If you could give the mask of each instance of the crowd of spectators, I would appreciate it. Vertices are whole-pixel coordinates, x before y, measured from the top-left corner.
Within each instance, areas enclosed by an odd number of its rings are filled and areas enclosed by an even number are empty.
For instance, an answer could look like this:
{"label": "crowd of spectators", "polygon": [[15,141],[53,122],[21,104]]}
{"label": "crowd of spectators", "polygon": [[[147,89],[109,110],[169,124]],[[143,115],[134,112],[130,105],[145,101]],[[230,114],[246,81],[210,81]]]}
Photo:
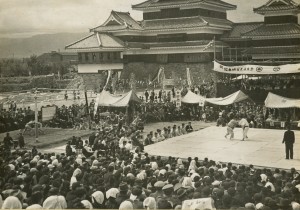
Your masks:
{"label": "crowd of spectators", "polygon": [[[256,168],[251,165],[234,165],[230,163],[222,163],[206,159],[199,161],[197,157],[185,160],[174,157],[151,156],[144,152],[140,142],[149,143],[149,137],[154,144],[154,138],[161,142],[159,131],[152,137],[148,134],[145,140],[141,137],[141,130],[124,126],[108,126],[101,128],[90,136],[88,140],[83,140],[75,137],[67,144],[65,153],[40,153],[34,147],[31,151],[21,150],[1,152],[1,180],[0,185],[2,202],[0,202],[3,209],[19,209],[23,208],[34,209],[64,209],[68,208],[79,209],[179,209],[197,199],[202,199],[195,203],[211,202],[206,203],[208,209],[287,210],[295,210],[300,208],[300,175],[294,168],[287,170],[260,168]],[[171,133],[180,131],[185,126],[176,127],[170,128]],[[192,132],[191,126],[187,125],[183,132]],[[168,138],[173,136],[168,131],[163,134]]]}
{"label": "crowd of spectators", "polygon": [[34,120],[34,116],[35,116],[34,112],[30,107],[26,108],[17,108],[17,105],[14,103],[12,103],[12,105],[8,110],[6,109],[1,109],[0,114],[0,133],[6,132],[14,130],[23,129],[28,122],[32,120]]}
{"label": "crowd of spectators", "polygon": [[257,90],[269,90],[267,91],[276,90],[281,90],[300,87],[299,84],[299,79],[297,79],[292,77],[284,78],[286,77],[275,78],[271,76],[269,77],[251,77],[243,79],[230,79],[230,78],[219,80],[219,83],[221,83],[227,86],[227,87],[231,87],[237,89],[252,91]]}

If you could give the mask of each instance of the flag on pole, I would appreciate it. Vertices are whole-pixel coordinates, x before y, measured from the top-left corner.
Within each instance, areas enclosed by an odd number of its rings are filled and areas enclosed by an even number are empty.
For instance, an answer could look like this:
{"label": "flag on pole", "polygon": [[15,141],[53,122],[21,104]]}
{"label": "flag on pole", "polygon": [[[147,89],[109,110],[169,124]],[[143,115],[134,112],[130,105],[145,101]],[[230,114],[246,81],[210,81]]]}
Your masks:
{"label": "flag on pole", "polygon": [[214,39],[212,40],[204,47],[203,51],[205,51],[212,47],[213,46],[215,42]]}
{"label": "flag on pole", "polygon": [[[96,95],[96,99],[94,107],[94,117],[96,115],[98,107],[98,101],[99,103],[98,96],[98,92]],[[100,92],[100,94],[101,94],[101,93]]]}
{"label": "flag on pole", "polygon": [[103,90],[105,90],[108,84],[112,73],[111,70],[108,70],[108,73],[106,82],[104,87]]}
{"label": "flag on pole", "polygon": [[154,81],[158,81],[158,83],[162,82],[163,81],[165,77],[164,73],[164,69],[165,68],[161,67],[160,68],[152,80],[152,84]]}
{"label": "flag on pole", "polygon": [[187,81],[189,88],[192,84],[190,72],[190,69],[188,68],[186,69],[187,75]]}

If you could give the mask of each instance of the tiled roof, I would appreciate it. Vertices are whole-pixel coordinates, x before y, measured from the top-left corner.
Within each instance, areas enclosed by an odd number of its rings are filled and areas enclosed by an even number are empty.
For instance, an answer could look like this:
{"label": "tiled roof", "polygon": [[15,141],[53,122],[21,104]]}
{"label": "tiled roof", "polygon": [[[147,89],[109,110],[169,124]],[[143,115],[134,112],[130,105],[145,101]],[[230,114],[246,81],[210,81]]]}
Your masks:
{"label": "tiled roof", "polygon": [[140,29],[141,27],[139,23],[130,16],[130,13],[119,12],[113,11],[116,15],[127,24],[129,28],[136,29]]}
{"label": "tiled roof", "polygon": [[133,9],[139,9],[154,8],[158,8],[163,7],[161,8],[173,7],[184,6],[193,4],[197,4],[206,3],[220,6],[225,7],[232,9],[235,9],[236,7],[236,6],[220,0],[148,0],[139,4],[133,5],[132,6]]}
{"label": "tiled roof", "polygon": [[269,0],[268,2],[260,7],[252,9],[255,11],[253,12],[255,12],[263,14],[266,12],[275,11],[292,10],[300,10],[300,5],[296,3],[292,0],[279,0],[281,1],[275,0]]}
{"label": "tiled roof", "polygon": [[139,23],[130,16],[130,13],[126,12],[122,12],[112,11],[111,14],[116,20],[122,24],[120,25],[105,25],[103,24],[97,27],[90,29],[91,33],[93,31],[103,32],[104,31],[113,31],[117,30],[130,29],[137,30],[141,29],[141,27]]}
{"label": "tiled roof", "polygon": [[207,17],[195,16],[195,17],[175,18],[166,19],[152,20],[146,20],[142,22],[142,27],[146,30],[151,30],[168,29],[189,28],[201,27],[206,26],[217,26],[231,28],[230,25],[233,24],[229,21],[224,19],[209,18]]}
{"label": "tiled roof", "polygon": [[[202,40],[200,41],[195,41],[177,42],[164,42],[146,43],[128,43],[128,47],[131,48],[141,48],[145,49],[154,48],[173,47],[181,47],[188,46],[192,47],[199,46],[203,46],[208,45],[209,42],[211,42],[211,40]],[[216,41],[216,45],[221,46],[221,45],[226,46],[228,45],[220,41]]]}
{"label": "tiled roof", "polygon": [[142,27],[146,30],[168,29],[179,28],[184,28],[199,27],[207,25],[207,24],[202,18],[198,17],[190,17],[186,18],[178,18],[166,19],[150,20],[146,20],[142,22]]}
{"label": "tiled roof", "polygon": [[66,45],[66,49],[84,49],[97,48],[101,49],[106,48],[122,48],[124,47],[124,43],[119,39],[118,38],[107,34],[94,33],[90,35],[67,46]]}
{"label": "tiled roof", "polygon": [[252,22],[248,23],[236,23],[232,25],[232,30],[231,30],[223,35],[222,38],[223,39],[241,39],[242,34],[246,33],[255,29],[263,25],[263,22]]}
{"label": "tiled roof", "polygon": [[226,19],[221,19],[209,17],[205,17],[201,16],[201,17],[204,21],[208,23],[208,25],[213,26],[217,26],[226,27],[230,29],[233,28],[231,27],[233,23],[230,21]]}
{"label": "tiled roof", "polygon": [[286,23],[282,24],[264,24],[258,27],[253,30],[243,34],[242,37],[249,38],[259,37],[272,36],[278,36],[282,35],[287,36],[300,35],[300,27],[298,24],[290,23]]}
{"label": "tiled roof", "polygon": [[300,53],[300,45],[296,45],[292,46],[280,46],[262,47],[254,47],[250,48],[245,51],[246,54],[289,54]]}

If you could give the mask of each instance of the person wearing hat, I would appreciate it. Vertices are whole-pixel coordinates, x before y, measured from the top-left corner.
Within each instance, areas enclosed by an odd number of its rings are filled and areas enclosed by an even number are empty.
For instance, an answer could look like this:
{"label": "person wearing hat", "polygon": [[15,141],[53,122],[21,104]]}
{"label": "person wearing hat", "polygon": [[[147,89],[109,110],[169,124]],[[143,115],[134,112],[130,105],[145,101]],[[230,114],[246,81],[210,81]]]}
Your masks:
{"label": "person wearing hat", "polygon": [[119,191],[120,191],[118,195],[117,194],[116,202],[118,205],[119,207],[121,203],[126,200],[129,199],[130,193],[129,194],[128,189],[129,189],[127,183],[123,182],[121,182],[119,186]]}
{"label": "person wearing hat", "polygon": [[154,186],[156,190],[155,192],[150,194],[149,197],[151,197],[155,198],[156,202],[158,197],[163,197],[164,193],[163,194],[162,188],[164,187],[165,183],[162,181],[157,181],[154,185]]}
{"label": "person wearing hat", "polygon": [[293,159],[293,145],[295,142],[295,135],[293,131],[291,131],[291,127],[289,124],[287,127],[287,131],[284,133],[284,137],[282,143],[285,143],[286,153],[286,159]]}
{"label": "person wearing hat", "polygon": [[[164,194],[162,198],[163,199],[167,200],[172,203],[173,208],[174,207],[181,204],[181,203],[178,198],[177,195],[175,195],[173,194],[174,190],[174,186],[172,184],[169,184],[165,185],[162,189]],[[159,197],[158,200],[160,199]]]}
{"label": "person wearing hat", "polygon": [[287,199],[285,198],[279,198],[279,203],[276,205],[279,207],[278,210],[292,210],[291,202]]}

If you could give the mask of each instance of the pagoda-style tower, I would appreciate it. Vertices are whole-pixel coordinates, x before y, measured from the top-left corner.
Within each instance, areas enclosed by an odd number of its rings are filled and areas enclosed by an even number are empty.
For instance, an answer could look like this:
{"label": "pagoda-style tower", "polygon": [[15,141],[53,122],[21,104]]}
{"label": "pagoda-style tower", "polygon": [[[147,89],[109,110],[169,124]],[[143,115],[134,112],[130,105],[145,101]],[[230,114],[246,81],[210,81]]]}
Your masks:
{"label": "pagoda-style tower", "polygon": [[226,41],[231,47],[231,52],[227,54],[227,59],[231,60],[235,60],[235,52],[234,48],[244,47],[244,50],[238,54],[240,59],[248,59],[258,61],[266,61],[266,60],[278,62],[299,62],[300,56],[300,26],[298,23],[298,15],[300,12],[300,5],[291,0],[269,0],[268,2],[260,7],[252,9],[254,12],[264,16],[264,22],[248,23],[238,23],[233,25],[233,30],[223,36],[222,40]]}
{"label": "pagoda-style tower", "polygon": [[[107,20],[101,25],[94,28],[90,29],[91,35],[67,46],[66,49],[77,50],[79,59],[78,73],[85,75],[89,75],[88,80],[90,81],[104,70],[110,70],[121,71],[124,76],[128,78],[130,73],[134,72],[138,79],[148,78],[149,75],[154,75],[162,65],[167,73],[174,72],[179,78],[186,68],[190,68],[194,74],[198,74],[199,80],[204,81],[201,77],[200,71],[206,71],[206,74],[210,74],[214,52],[220,57],[222,49],[226,44],[219,40],[223,33],[231,30],[233,23],[227,19],[227,11],[236,9],[236,6],[219,0],[149,0],[132,6],[132,9],[143,12],[143,21],[137,21],[132,18],[128,12],[120,12],[112,11]],[[215,46],[210,44],[216,38]]]}

